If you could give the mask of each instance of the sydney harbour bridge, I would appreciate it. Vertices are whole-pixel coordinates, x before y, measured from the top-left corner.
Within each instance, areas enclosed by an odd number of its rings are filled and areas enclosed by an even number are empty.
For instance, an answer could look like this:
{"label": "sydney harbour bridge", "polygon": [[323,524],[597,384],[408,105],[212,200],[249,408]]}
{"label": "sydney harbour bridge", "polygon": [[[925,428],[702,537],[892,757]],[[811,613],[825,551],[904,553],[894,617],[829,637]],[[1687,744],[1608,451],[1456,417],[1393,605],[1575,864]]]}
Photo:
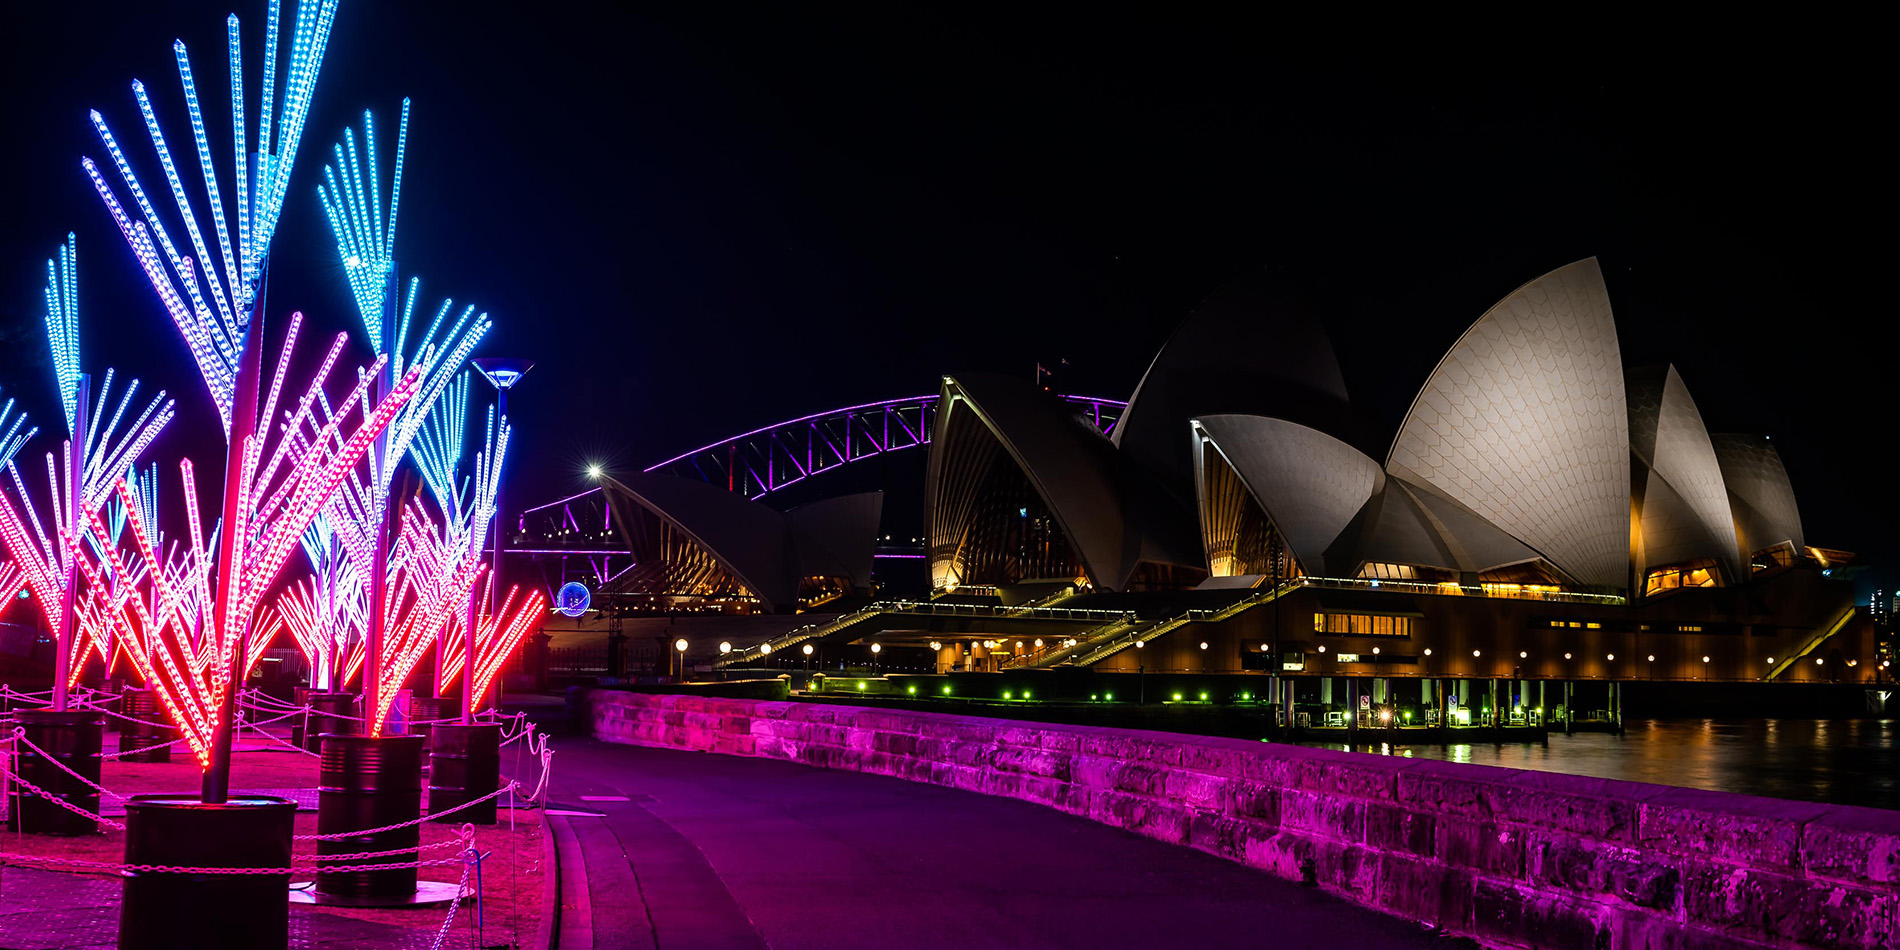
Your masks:
{"label": "sydney harbour bridge", "polygon": [[[835,490],[811,481],[846,470],[848,466],[930,446],[941,394],[934,393],[841,407],[759,427],[646,466],[642,472],[698,481],[774,508],[790,507],[844,490],[841,478]],[[666,581],[640,572],[628,536],[616,528],[616,510],[609,490],[599,485],[577,494],[524,507],[512,520],[511,561],[533,567],[516,576],[539,577],[551,593],[572,582],[584,585],[595,598],[620,594],[665,595]],[[923,577],[923,527],[900,514],[888,514],[877,536],[875,559],[880,575]],[[1127,401],[1095,396],[1063,395],[1078,417],[1105,435],[1111,435]]]}

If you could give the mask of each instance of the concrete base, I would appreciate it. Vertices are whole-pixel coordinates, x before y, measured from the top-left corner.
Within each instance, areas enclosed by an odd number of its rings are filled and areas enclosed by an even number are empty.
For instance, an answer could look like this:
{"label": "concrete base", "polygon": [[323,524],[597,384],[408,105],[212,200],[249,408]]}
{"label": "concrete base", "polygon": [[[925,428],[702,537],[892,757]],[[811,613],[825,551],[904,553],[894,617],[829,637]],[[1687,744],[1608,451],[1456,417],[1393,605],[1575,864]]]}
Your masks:
{"label": "concrete base", "polygon": [[[383,908],[406,907],[420,908],[445,906],[455,900],[459,885],[449,882],[419,881],[413,894],[372,898],[353,898],[321,894],[316,891],[314,882],[295,885],[289,891],[289,903],[323,906],[363,908]],[[465,899],[472,895],[472,888],[461,888],[461,896]]]}

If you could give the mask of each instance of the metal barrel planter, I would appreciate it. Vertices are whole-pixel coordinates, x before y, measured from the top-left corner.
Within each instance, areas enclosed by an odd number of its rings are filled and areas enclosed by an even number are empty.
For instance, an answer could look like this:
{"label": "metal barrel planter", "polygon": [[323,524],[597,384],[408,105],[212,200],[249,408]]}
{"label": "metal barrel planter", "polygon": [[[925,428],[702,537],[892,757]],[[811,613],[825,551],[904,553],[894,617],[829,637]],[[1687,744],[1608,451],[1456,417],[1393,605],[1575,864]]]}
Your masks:
{"label": "metal barrel planter", "polygon": [[[298,748],[305,748],[306,720],[307,716],[303,715],[290,716],[290,744]],[[306,687],[294,687],[293,692],[293,703],[300,708],[308,705],[308,697],[313,691]]]}
{"label": "metal barrel planter", "polygon": [[409,706],[410,718],[407,729],[409,733],[423,737],[425,741],[425,749],[429,745],[428,741],[433,728],[433,721],[442,718],[443,699],[429,697],[416,696],[411,698]]}
{"label": "metal barrel planter", "polygon": [[415,821],[420,817],[423,740],[418,736],[324,735],[319,778],[318,834],[348,834],[335,840],[319,840],[319,855],[396,851],[400,853],[344,862],[324,862],[325,869],[316,876],[317,895],[345,902],[408,901],[417,890],[417,869],[352,870],[352,865],[401,863],[416,860],[421,828],[415,823],[393,830],[359,834],[348,833]]}
{"label": "metal barrel planter", "polygon": [[[106,678],[100,685],[95,702],[121,715],[126,715],[125,702],[122,694],[129,688],[129,684],[122,678]],[[122,719],[108,715],[103,723],[106,732],[120,732],[122,728]]]}
{"label": "metal barrel planter", "polygon": [[[96,785],[101,773],[102,715],[93,711],[18,710],[13,714],[24,731],[23,738],[44,753],[21,745],[17,766],[20,777],[74,808],[96,816],[101,805],[98,789],[71,775],[68,768]],[[79,835],[97,832],[97,820],[73,811],[21,787],[15,787],[9,813],[11,829],[23,832],[54,835]]]}
{"label": "metal barrel planter", "polygon": [[[124,860],[128,866],[177,868],[182,870],[127,870],[123,882],[118,947],[123,950],[279,950],[288,946],[288,891],[296,804],[286,799],[266,797],[233,798],[222,804],[204,804],[194,797],[174,795],[138,795],[128,800]],[[249,868],[278,870],[283,873],[208,873],[188,869]]]}
{"label": "metal barrel planter", "polygon": [[310,693],[307,699],[311,710],[306,714],[301,747],[310,752],[320,752],[323,735],[352,735],[361,732],[357,708],[358,695],[351,693]]}
{"label": "metal barrel planter", "polygon": [[121,704],[126,720],[120,733],[119,748],[121,762],[170,762],[171,746],[165,743],[179,738],[176,728],[163,722],[164,714],[151,690],[125,690]]}
{"label": "metal barrel planter", "polygon": [[492,724],[440,724],[432,730],[430,758],[429,812],[438,816],[433,821],[495,824],[497,809],[496,799],[491,797],[479,804],[448,814],[441,813],[465,803],[491,795],[498,788],[500,726]]}

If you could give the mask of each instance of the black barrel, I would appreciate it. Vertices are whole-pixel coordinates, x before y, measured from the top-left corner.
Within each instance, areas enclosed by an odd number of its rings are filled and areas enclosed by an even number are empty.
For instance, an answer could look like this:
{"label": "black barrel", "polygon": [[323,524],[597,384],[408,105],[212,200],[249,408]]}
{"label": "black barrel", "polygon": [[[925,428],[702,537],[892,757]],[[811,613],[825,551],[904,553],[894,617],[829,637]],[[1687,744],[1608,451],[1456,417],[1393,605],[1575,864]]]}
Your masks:
{"label": "black barrel", "polygon": [[[124,876],[118,945],[121,950],[280,950],[288,946],[288,874],[205,874],[133,870]],[[203,804],[195,798],[172,795],[138,795],[127,801],[125,860],[128,865],[289,869],[291,862],[295,804],[287,799],[263,797],[233,798],[220,805]]]}
{"label": "black barrel", "polygon": [[150,690],[126,690],[122,695],[121,705],[127,718],[119,737],[119,751],[125,754],[128,750],[141,749],[146,751],[120,755],[119,760],[129,762],[170,762],[171,746],[161,744],[180,738],[177,729],[165,723],[165,714],[160,708],[155,694]]}
{"label": "black barrel", "polygon": [[[324,735],[319,780],[318,834],[340,834],[413,821],[420,816],[422,739],[418,736]],[[342,870],[354,864],[383,864],[416,860],[421,827],[412,824],[399,829],[319,842],[319,855],[399,851],[404,853],[346,862],[323,862],[326,870],[317,874],[316,891],[322,895],[353,900],[411,897],[416,890],[417,868],[370,871]]]}
{"label": "black barrel", "polygon": [[[121,694],[130,686],[123,678],[105,678],[97,689],[99,694],[95,698],[97,705],[105,706],[110,711],[125,715],[125,704]],[[105,732],[119,732],[122,728],[120,719],[112,716],[106,716],[104,723]]]}
{"label": "black barrel", "polygon": [[437,698],[417,696],[411,698],[409,706],[410,716],[407,731],[411,734],[422,736],[427,746],[433,725],[433,720],[443,718],[442,711],[445,704],[444,700]]}
{"label": "black barrel", "polygon": [[492,793],[498,788],[500,726],[492,724],[441,724],[432,729],[430,759],[429,812],[440,816],[434,821],[457,823],[492,824],[496,822],[497,798],[490,798],[477,805],[445,815],[439,813]]}
{"label": "black barrel", "polygon": [[[99,791],[68,774],[57,762],[97,784],[101,773],[102,715],[93,711],[20,710],[13,714],[25,731],[24,738],[45,752],[50,759],[22,745],[17,764],[21,778],[72,805],[96,816],[100,807]],[[97,821],[75,813],[20,787],[14,788],[9,827],[21,832],[56,835],[79,835],[97,832]]]}
{"label": "black barrel", "polygon": [[352,735],[361,732],[358,718],[356,693],[310,693],[306,701],[311,708],[307,715],[302,735],[302,748],[311,752],[319,752],[321,748],[321,739],[325,734],[342,735]]}

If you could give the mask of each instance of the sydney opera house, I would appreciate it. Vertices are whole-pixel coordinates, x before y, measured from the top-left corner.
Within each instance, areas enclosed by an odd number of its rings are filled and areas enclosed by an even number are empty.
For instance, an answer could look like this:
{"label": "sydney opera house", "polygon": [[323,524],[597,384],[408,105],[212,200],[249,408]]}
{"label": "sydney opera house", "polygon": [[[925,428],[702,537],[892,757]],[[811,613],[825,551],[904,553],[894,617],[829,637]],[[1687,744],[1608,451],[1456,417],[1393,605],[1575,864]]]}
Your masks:
{"label": "sydney opera house", "polygon": [[[1423,380],[1396,434],[1381,433],[1354,400],[1318,315],[1260,283],[1234,285],[1197,308],[1155,357],[1127,403],[1109,414],[1021,379],[975,373],[950,377],[904,426],[927,451],[924,542],[911,557],[927,564],[930,595],[898,600],[867,593],[879,513],[876,494],[847,496],[781,512],[767,505],[776,475],[748,474],[711,454],[683,479],[677,467],[619,486],[621,531],[652,591],[691,592],[761,612],[811,610],[856,590],[849,613],[779,619],[771,634],[739,642],[724,665],[760,665],[803,645],[850,657],[874,645],[940,673],[1075,668],[1109,671],[1273,672],[1288,677],[1396,678],[1547,680],[1874,681],[1883,662],[1836,566],[1852,556],[1808,543],[1787,471],[1768,436],[1710,432],[1682,376],[1671,366],[1626,367],[1600,266],[1587,258],[1523,284],[1476,319]],[[877,445],[873,407],[855,407],[837,462],[852,461],[851,434]],[[810,446],[838,448],[837,432],[809,442],[795,481],[824,470]]]}

